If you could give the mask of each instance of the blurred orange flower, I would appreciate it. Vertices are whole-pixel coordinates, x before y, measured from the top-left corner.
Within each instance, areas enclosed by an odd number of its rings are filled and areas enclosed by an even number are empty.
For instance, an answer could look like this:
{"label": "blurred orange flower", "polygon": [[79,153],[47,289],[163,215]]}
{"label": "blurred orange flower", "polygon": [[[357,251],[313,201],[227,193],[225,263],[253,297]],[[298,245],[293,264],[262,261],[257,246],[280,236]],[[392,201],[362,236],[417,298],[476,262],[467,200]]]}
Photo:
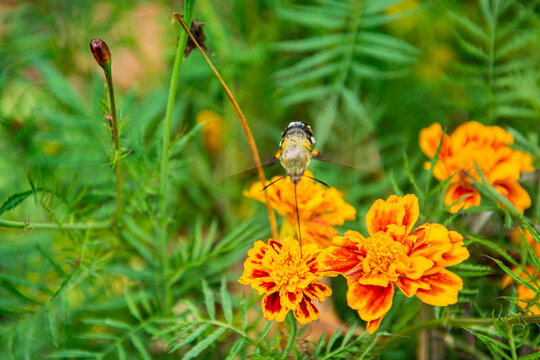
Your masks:
{"label": "blurred orange flower", "polygon": [[225,122],[222,116],[210,110],[201,110],[197,115],[196,120],[197,124],[206,123],[202,129],[204,145],[212,152],[216,153],[222,148],[224,135],[224,124]]}
{"label": "blurred orange flower", "polygon": [[[514,142],[513,136],[503,129],[497,126],[485,126],[477,122],[472,121],[459,126],[450,136],[445,134],[437,162],[433,170],[434,177],[442,181],[451,178],[449,188],[446,193],[444,201],[447,206],[453,204],[449,210],[452,214],[461,209],[466,209],[480,204],[480,195],[473,185],[473,181],[468,175],[481,182],[475,164],[480,168],[489,183],[500,193],[504,196],[521,212],[531,206],[531,200],[526,190],[517,183],[522,172],[534,171],[531,156],[521,151],[512,149],[510,145]],[[420,132],[420,146],[422,150],[428,157],[434,158],[443,134],[440,123],[434,123]],[[430,162],[425,162],[425,168],[430,169]],[[463,196],[467,196],[458,202]]]}
{"label": "blurred orange flower", "polygon": [[361,319],[368,322],[367,331],[371,334],[375,332],[384,317],[391,307],[395,284],[408,298],[415,295],[425,303],[436,306],[444,306],[456,303],[458,293],[462,288],[463,283],[461,278],[445,268],[460,263],[469,257],[469,252],[464,246],[463,237],[455,231],[450,231],[440,224],[425,224],[411,231],[418,218],[419,212],[418,198],[411,194],[402,197],[392,195],[386,200],[377,200],[371,207],[366,216],[366,226],[370,237],[366,238],[356,231],[347,231],[343,237],[339,236],[334,237],[332,246],[324,250],[319,256],[319,263],[322,270],[333,276],[340,274],[346,277],[348,284],[347,301],[350,307],[357,310]]}
{"label": "blurred orange flower", "polygon": [[[537,296],[537,292],[528,287],[518,283],[517,288],[517,298],[518,298],[524,301],[517,301],[517,304],[524,309],[528,306],[529,303]],[[540,269],[537,269],[533,266],[526,266],[524,271],[519,274],[520,277],[530,284],[534,289],[533,279],[540,280]],[[537,242],[528,230],[524,229],[525,240],[534,251],[540,258],[540,243]],[[520,244],[522,239],[521,232],[518,227],[515,227],[510,234],[511,241],[516,244]],[[502,279],[501,287],[504,288],[510,285],[514,281],[508,274]],[[540,299],[537,303],[530,308],[529,312],[534,315],[540,315]],[[517,272],[517,267],[512,270]]]}
{"label": "blurred orange flower", "polygon": [[[307,170],[297,185],[298,208],[301,225],[302,238],[303,244],[316,244],[320,247],[324,248],[330,245],[332,237],[339,233],[332,227],[342,225],[347,220],[355,220],[356,209],[344,201],[340,192],[332,187],[326,188],[312,179],[313,175]],[[294,185],[288,177],[267,188],[272,206],[280,215],[284,217],[287,223],[298,231],[294,193]],[[248,191],[244,191],[245,196],[264,202],[264,195],[261,183],[257,181]],[[270,182],[277,180],[279,176],[271,178]]]}
{"label": "blurred orange flower", "polygon": [[313,300],[323,303],[326,297],[331,295],[331,289],[318,280],[322,279],[323,275],[318,269],[317,256],[320,251],[315,244],[303,246],[301,252],[299,242],[291,237],[286,237],[282,243],[270,239],[267,244],[260,240],[255,243],[253,248],[248,251],[248,257],[244,264],[244,272],[238,282],[245,285],[250,285],[254,289],[258,291],[260,295],[264,294],[262,305],[264,318],[269,321],[274,320],[280,322],[284,320],[289,310],[293,311],[294,315],[301,324],[308,324],[319,317],[319,309],[313,304]]}

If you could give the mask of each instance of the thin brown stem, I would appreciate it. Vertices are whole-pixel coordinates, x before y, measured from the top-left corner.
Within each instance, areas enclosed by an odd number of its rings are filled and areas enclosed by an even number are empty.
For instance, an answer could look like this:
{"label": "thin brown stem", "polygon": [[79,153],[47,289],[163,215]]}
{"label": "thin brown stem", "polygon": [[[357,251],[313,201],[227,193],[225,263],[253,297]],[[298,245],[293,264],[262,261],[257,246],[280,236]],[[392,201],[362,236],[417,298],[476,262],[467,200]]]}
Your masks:
{"label": "thin brown stem", "polygon": [[[233,95],[219,73],[203,50],[200,46],[183,21],[181,15],[175,12],[174,15],[182,26],[205,59],[218,79],[232,104],[235,111],[240,121],[245,134],[256,166],[259,179],[264,188],[266,180],[259,155],[254,138],[248,125],[244,115]],[[265,200],[273,239],[278,239],[278,234],[276,218],[271,206],[271,205],[268,193],[265,189]]]}

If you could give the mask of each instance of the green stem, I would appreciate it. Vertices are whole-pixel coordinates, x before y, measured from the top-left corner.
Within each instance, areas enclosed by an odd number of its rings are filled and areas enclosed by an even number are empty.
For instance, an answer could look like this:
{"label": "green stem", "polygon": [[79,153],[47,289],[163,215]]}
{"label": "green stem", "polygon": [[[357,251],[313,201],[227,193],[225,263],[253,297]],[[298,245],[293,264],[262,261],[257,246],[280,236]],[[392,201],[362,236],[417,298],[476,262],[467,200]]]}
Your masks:
{"label": "green stem", "polygon": [[[491,318],[459,318],[455,319],[434,319],[409,327],[399,334],[402,335],[412,332],[439,327],[458,327],[481,326],[492,326],[495,320]],[[530,315],[526,316],[517,316],[505,319],[505,322],[509,325],[528,323],[540,323],[540,315]]]}
{"label": "green stem", "polygon": [[122,207],[122,176],[120,160],[121,159],[121,155],[119,143],[119,135],[118,124],[112,77],[111,65],[109,65],[104,71],[106,77],[108,88],[110,103],[110,107],[112,119],[112,124],[111,128],[114,145],[114,158],[113,162],[115,170],[116,180],[116,207],[113,222],[116,227]]}
{"label": "green stem", "polygon": [[0,219],[0,227],[9,228],[19,229],[40,230],[81,230],[104,229],[109,229],[111,226],[109,222],[85,223],[62,224],[44,223],[35,223],[15,221],[5,220]]}
{"label": "green stem", "polygon": [[540,315],[529,315],[525,316],[518,316],[494,319],[490,318],[468,318],[446,319],[434,319],[411,326],[405,329],[395,336],[387,339],[384,343],[386,348],[400,339],[410,336],[409,334],[428,329],[444,327],[452,327],[457,328],[464,327],[479,326],[488,327],[493,325],[495,320],[502,320],[509,326],[517,324],[533,323],[540,324]]}
{"label": "green stem", "polygon": [[[161,221],[160,238],[160,254],[162,270],[160,281],[164,298],[162,302],[163,309],[166,314],[172,305],[172,300],[169,286],[167,286],[166,278],[169,271],[169,259],[167,249],[167,214],[166,212],[168,195],[167,184],[169,161],[169,150],[171,126],[171,122],[178,83],[178,79],[181,66],[184,55],[184,51],[187,41],[187,34],[181,30],[177,45],[173,69],[170,81],[169,89],[166,108],[166,113],[163,126],[161,159],[160,180],[160,217]],[[186,0],[184,7],[184,15],[187,24],[191,25],[192,18],[195,0]]]}
{"label": "green stem", "polygon": [[517,353],[516,351],[514,339],[512,325],[507,325],[508,341],[511,351],[511,355],[513,360],[517,360]]}

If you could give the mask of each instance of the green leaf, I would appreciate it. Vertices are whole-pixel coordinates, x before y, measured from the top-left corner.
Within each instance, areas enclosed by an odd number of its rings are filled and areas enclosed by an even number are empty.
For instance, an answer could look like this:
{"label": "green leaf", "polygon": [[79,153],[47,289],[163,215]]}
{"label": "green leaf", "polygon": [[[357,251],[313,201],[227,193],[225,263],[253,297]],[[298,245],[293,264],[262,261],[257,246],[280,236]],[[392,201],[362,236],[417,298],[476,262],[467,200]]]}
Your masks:
{"label": "green leaf", "polygon": [[225,277],[222,277],[221,286],[220,290],[221,294],[222,307],[225,317],[226,320],[228,324],[231,324],[233,319],[233,315],[231,299],[230,295],[228,291],[225,279]]}
{"label": "green leaf", "polygon": [[47,356],[49,358],[92,358],[96,357],[100,354],[98,353],[89,351],[81,349],[65,349],[57,351],[56,351],[52,353]]}
{"label": "green leaf", "polygon": [[127,360],[127,356],[124,348],[123,347],[121,342],[117,342],[115,346],[118,354],[118,359],[121,360]]}
{"label": "green leaf", "polygon": [[53,345],[57,348],[59,347],[59,346],[56,321],[53,306],[52,304],[47,304],[49,305],[45,307],[45,321],[46,327],[48,331],[49,336]]}
{"label": "green leaf", "polygon": [[480,340],[484,343],[494,357],[495,358],[501,358],[501,356],[506,359],[511,360],[502,349],[507,350],[511,350],[508,346],[496,340],[479,333],[467,328],[466,330],[471,333]]}
{"label": "green leaf", "polygon": [[108,318],[89,318],[81,320],[86,324],[99,325],[125,330],[130,330],[132,329],[131,325],[128,324],[124,322]]}
{"label": "green leaf", "polygon": [[197,329],[187,336],[181,341],[176,343],[170,351],[171,352],[173,352],[179,348],[190,344],[194,341],[200,336],[207,330],[212,326],[209,324],[202,324],[202,325],[197,328]]}
{"label": "green leaf", "polygon": [[290,95],[286,96],[279,100],[280,104],[283,106],[289,106],[297,104],[303,102],[308,101],[315,100],[327,95],[332,92],[333,88],[326,86],[315,86],[310,88],[294,92]]}
{"label": "green leaf", "polygon": [[488,37],[482,29],[477,25],[467,18],[463,16],[452,11],[449,11],[449,13],[452,18],[456,23],[459,26],[470,34],[474,36],[477,40],[487,45],[489,41]]}
{"label": "green leaf", "polygon": [[292,349],[296,339],[297,329],[297,321],[292,312],[289,312],[287,315],[286,320],[288,332],[288,338],[286,346],[282,354],[282,358],[285,359],[287,358]]}
{"label": "green leaf", "polygon": [[138,308],[129,290],[130,289],[126,289],[124,296],[125,300],[126,300],[126,304],[130,312],[137,320],[141,321],[142,318]]}
{"label": "green leaf", "polygon": [[537,291],[532,285],[532,284],[526,281],[519,276],[515,274],[512,270],[505,265],[499,260],[494,258],[490,258],[494,261],[495,261],[504,272],[512,277],[515,281],[524,286],[530,289],[535,292]]}
{"label": "green leaf", "polygon": [[239,353],[241,351],[245,348],[248,343],[243,337],[237,340],[234,344],[229,351],[225,360],[234,360]]}
{"label": "green leaf", "polygon": [[203,340],[196,345],[189,351],[184,355],[183,360],[188,360],[192,359],[196,357],[203,351],[216,341],[217,338],[223,334],[226,330],[226,328],[220,328]]}
{"label": "green leaf", "polygon": [[325,344],[325,331],[323,331],[323,332],[318,340],[314,350],[313,355],[316,356],[321,353],[321,351]]}
{"label": "green leaf", "polygon": [[414,175],[410,164],[409,159],[406,153],[404,151],[403,157],[407,174],[411,183],[415,189],[418,194],[423,197],[424,197],[424,193],[421,188],[418,182],[418,181]]}
{"label": "green leaf", "polygon": [[143,344],[140,339],[136,334],[133,334],[130,339],[131,341],[135,347],[139,352],[144,360],[151,360],[151,357]]}
{"label": "green leaf", "polygon": [[0,207],[0,215],[7,211],[14,209],[16,207],[23,202],[26,198],[34,193],[33,189],[28,191],[26,191],[14,194],[7,198],[4,202]]}
{"label": "green leaf", "polygon": [[274,323],[273,321],[269,321],[267,322],[266,322],[265,326],[262,332],[260,333],[259,338],[261,340],[262,340],[267,336],[270,331],[271,328]]}
{"label": "green leaf", "polygon": [[204,296],[204,300],[207,311],[210,318],[210,319],[215,320],[215,306],[214,295],[212,291],[209,287],[205,279],[201,280],[202,285],[202,289]]}
{"label": "green leaf", "polygon": [[344,328],[344,326],[343,326],[338,329],[338,330],[334,332],[327,343],[326,354],[329,354],[332,349],[332,348],[334,345],[334,344],[340,336]]}
{"label": "green leaf", "polygon": [[297,52],[302,52],[317,51],[322,50],[329,47],[334,46],[340,45],[343,40],[343,36],[340,34],[328,34],[299,40],[284,41],[280,42],[274,45],[274,49],[278,51]]}
{"label": "green leaf", "polygon": [[21,300],[25,301],[25,302],[37,305],[41,305],[41,303],[27,296],[22,293],[6,279],[4,278],[0,278],[0,286],[10,293],[15,296]]}

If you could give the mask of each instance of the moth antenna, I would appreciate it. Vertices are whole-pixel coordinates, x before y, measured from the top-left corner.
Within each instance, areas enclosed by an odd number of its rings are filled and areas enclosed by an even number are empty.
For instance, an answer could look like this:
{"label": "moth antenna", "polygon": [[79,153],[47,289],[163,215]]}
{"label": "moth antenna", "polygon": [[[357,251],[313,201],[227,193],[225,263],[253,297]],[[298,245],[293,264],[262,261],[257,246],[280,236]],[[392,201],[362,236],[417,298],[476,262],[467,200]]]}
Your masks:
{"label": "moth antenna", "polygon": [[[257,168],[257,166],[255,165],[243,169],[231,174],[226,176],[227,178],[239,175],[240,174],[250,171]],[[274,158],[270,160],[262,163],[261,162],[261,166],[264,167],[271,166],[277,163],[278,159]]]}
{"label": "moth antenna", "polygon": [[329,187],[331,187],[328,184],[318,179],[312,177],[308,175],[302,175],[305,176],[319,183],[328,188]]}
{"label": "moth antenna", "polygon": [[281,180],[285,179],[286,177],[287,176],[283,176],[279,178],[269,184],[268,184],[261,189],[261,191],[263,191],[270,186]]}
{"label": "moth antenna", "polygon": [[298,229],[298,237],[300,245],[300,249],[301,257],[303,257],[302,250],[302,240],[301,229],[300,220],[298,203],[297,196],[297,186],[298,185],[294,184],[294,191],[295,201],[296,213]]}

